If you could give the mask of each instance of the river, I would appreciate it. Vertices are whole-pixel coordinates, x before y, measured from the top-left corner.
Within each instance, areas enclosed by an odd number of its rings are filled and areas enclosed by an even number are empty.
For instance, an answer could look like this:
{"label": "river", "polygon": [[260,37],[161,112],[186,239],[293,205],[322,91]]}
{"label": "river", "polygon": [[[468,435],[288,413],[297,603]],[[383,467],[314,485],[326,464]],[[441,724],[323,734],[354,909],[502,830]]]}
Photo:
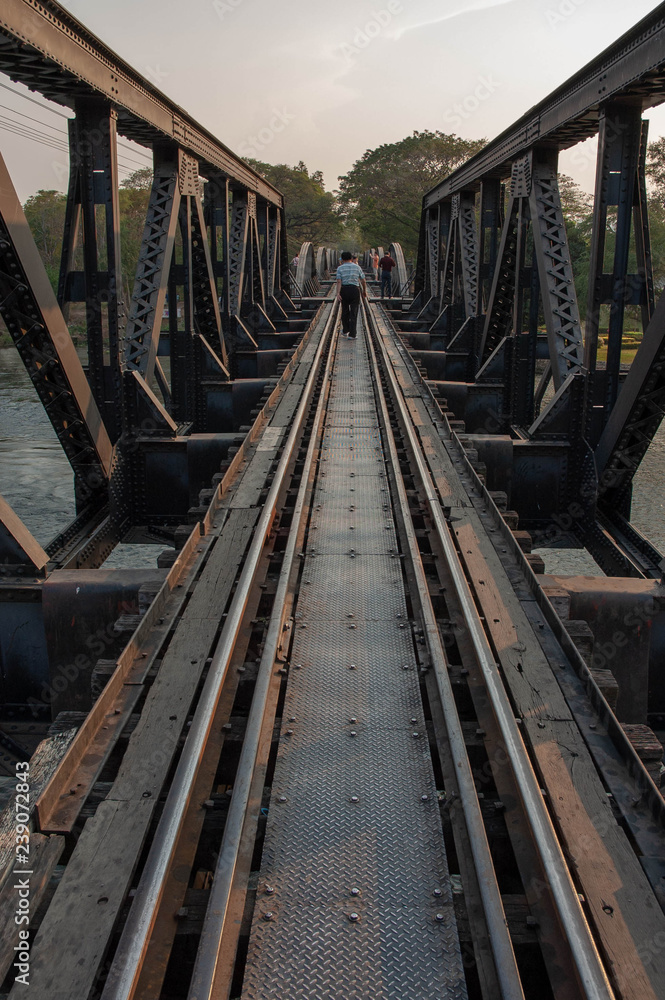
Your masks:
{"label": "river", "polygon": [[[0,492],[43,546],[57,533],[67,525],[74,515],[73,477],[67,460],[16,350],[10,347],[0,349]],[[633,503],[633,522],[661,551],[665,551],[665,498],[663,492],[665,477],[665,423],[660,429],[635,479]],[[585,550],[542,550],[548,572],[597,574],[601,572]],[[111,566],[152,566],[163,546],[121,545],[105,564]]]}

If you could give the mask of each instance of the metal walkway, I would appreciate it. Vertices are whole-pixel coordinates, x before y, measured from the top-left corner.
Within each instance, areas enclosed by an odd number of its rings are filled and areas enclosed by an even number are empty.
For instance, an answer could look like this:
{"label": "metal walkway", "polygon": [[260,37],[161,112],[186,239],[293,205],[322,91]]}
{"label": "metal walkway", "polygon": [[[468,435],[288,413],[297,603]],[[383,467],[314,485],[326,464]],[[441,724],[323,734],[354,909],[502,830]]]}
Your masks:
{"label": "metal walkway", "polygon": [[284,729],[277,762],[243,995],[244,1000],[277,996],[291,1000],[318,998],[421,998],[466,997],[466,992],[433,771],[428,746],[401,570],[365,341],[340,340],[333,375],[313,516],[296,615],[296,633],[283,717]]}

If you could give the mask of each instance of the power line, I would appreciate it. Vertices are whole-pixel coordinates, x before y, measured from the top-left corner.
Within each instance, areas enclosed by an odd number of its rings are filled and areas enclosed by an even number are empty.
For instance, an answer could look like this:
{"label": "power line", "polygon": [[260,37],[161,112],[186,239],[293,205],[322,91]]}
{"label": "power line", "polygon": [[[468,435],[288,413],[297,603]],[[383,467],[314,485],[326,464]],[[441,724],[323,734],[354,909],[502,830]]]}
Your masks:
{"label": "power line", "polygon": [[19,97],[31,102],[39,107],[44,109],[67,120],[70,120],[70,116],[49,106],[49,105],[36,100],[28,95],[24,94],[5,84],[0,81],[0,87]]}
{"label": "power line", "polygon": [[[69,122],[73,117],[66,114],[25,94],[24,94],[5,84],[0,81],[0,87],[19,97],[32,103],[38,107],[54,114]],[[130,159],[128,153],[146,157],[145,167],[153,162],[150,152],[143,152],[140,148],[136,149],[133,144],[132,146],[124,148],[126,159]],[[55,127],[17,111],[5,105],[0,104],[1,107],[8,111],[26,118],[44,127],[58,131]],[[138,161],[134,161],[140,166],[144,166]],[[120,147],[120,138],[118,144]]]}

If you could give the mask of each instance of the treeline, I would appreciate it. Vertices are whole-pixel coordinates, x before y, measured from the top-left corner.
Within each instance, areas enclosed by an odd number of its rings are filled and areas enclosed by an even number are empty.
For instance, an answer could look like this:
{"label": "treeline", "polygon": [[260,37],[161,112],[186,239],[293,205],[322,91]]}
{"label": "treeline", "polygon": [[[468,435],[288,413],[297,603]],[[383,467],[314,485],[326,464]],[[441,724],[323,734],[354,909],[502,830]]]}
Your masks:
{"label": "treeline", "polygon": [[[289,247],[293,252],[304,241],[356,250],[371,246],[388,246],[391,241],[401,242],[407,259],[416,259],[422,195],[482,147],[485,140],[469,140],[439,132],[423,131],[366,152],[340,180],[337,192],[326,191],[322,172],[309,170],[302,161],[294,167],[251,160],[246,161],[284,193]],[[591,198],[571,178],[561,174],[560,187],[582,316],[586,305],[590,246],[593,216]],[[129,297],[139,252],[151,181],[151,169],[139,169],[122,182],[120,193],[121,239],[125,294]],[[57,283],[66,202],[65,195],[55,191],[40,191],[25,202],[26,215],[54,287]],[[649,207],[654,275],[657,288],[665,287],[665,137],[649,145]],[[607,255],[611,254],[614,235],[612,212],[608,214]]]}

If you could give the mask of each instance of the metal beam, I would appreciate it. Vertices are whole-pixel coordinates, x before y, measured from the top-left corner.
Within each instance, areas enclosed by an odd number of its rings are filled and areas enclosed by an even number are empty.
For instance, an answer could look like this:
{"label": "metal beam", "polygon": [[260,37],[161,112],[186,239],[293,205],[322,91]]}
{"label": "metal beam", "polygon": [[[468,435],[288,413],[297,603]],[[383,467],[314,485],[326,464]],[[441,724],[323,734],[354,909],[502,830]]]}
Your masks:
{"label": "metal beam", "polygon": [[617,97],[633,97],[643,110],[665,101],[665,3],[661,3],[645,18],[581,70],[530,110],[451,175],[426,194],[423,205],[426,209],[462,190],[474,187],[487,175],[502,177],[510,175],[512,161],[546,139],[548,145],[560,149],[567,148],[595,134],[598,130],[601,105]]}
{"label": "metal beam", "polygon": [[173,150],[156,150],[154,175],[125,337],[125,366],[127,370],[136,370],[149,383],[153,374],[166,295],[181,198],[178,163]]}
{"label": "metal beam", "polygon": [[4,161],[0,155],[0,312],[75,473],[79,499],[83,501],[104,487],[109,477],[113,450],[109,437],[44,267]]}
{"label": "metal beam", "polygon": [[40,92],[47,98],[72,108],[76,97],[103,96],[118,110],[118,133],[145,145],[166,139],[174,141],[184,150],[201,161],[204,175],[209,171],[220,171],[232,180],[278,206],[283,206],[282,195],[242,160],[106,46],[64,8],[52,0],[36,4],[28,0],[4,0],[0,9],[0,71]]}
{"label": "metal beam", "polygon": [[552,375],[555,390],[559,389],[566,377],[581,370],[584,359],[584,348],[571,259],[559,193],[556,154],[545,154],[544,159],[534,162],[533,167],[530,201],[534,243],[534,253],[537,263],[547,330]]}

